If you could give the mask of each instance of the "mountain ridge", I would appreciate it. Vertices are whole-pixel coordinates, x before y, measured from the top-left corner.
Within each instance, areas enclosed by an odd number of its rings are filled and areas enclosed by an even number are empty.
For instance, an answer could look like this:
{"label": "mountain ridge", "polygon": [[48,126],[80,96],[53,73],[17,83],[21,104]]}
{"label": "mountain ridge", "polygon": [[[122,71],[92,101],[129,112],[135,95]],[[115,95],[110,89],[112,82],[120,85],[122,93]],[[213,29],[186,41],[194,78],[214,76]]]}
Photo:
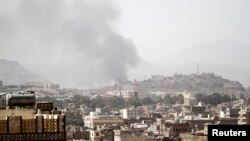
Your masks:
{"label": "mountain ridge", "polygon": [[159,94],[171,94],[176,95],[177,93],[185,91],[190,92],[193,94],[201,93],[204,94],[211,94],[216,93],[228,95],[234,95],[238,96],[242,94],[248,94],[248,91],[244,88],[240,82],[236,81],[229,80],[213,73],[204,73],[196,74],[192,73],[194,74],[175,74],[171,76],[157,75],[155,75],[150,78],[143,80],[140,81],[136,80],[131,81],[127,81],[122,84],[112,86],[103,88],[99,90],[103,90],[102,93],[105,91],[117,90],[118,89],[123,90],[132,89],[138,92],[142,97],[146,96],[150,96],[152,94],[158,95]]}
{"label": "mountain ridge", "polygon": [[17,85],[26,83],[31,82],[48,82],[48,80],[46,80],[38,75],[30,71],[25,68],[17,61],[12,61],[4,59],[0,59],[0,80],[2,80],[4,85]]}
{"label": "mountain ridge", "polygon": [[[152,75],[162,74],[163,75],[172,75],[175,73],[189,74],[194,73],[201,72],[209,73],[213,72],[217,75],[220,75],[226,78],[231,80],[235,80],[240,82],[246,87],[250,87],[250,65],[248,61],[250,60],[250,45],[249,45],[231,40],[226,39],[207,44],[200,44],[192,46],[185,50],[176,54],[164,57],[152,62],[152,63],[146,61],[142,59],[140,63],[137,67],[130,70],[130,80],[135,78],[141,80],[148,78]],[[199,64],[199,70],[197,69]]]}

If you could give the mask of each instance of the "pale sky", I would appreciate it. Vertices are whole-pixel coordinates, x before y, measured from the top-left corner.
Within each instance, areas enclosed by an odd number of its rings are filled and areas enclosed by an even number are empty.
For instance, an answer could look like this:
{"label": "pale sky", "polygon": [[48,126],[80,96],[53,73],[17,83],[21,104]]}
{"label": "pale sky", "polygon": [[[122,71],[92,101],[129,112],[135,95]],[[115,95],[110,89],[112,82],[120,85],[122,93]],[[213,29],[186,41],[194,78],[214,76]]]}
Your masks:
{"label": "pale sky", "polygon": [[176,53],[196,44],[209,43],[225,39],[229,39],[250,45],[250,27],[249,29],[250,21],[250,0],[118,0],[117,2],[121,14],[118,23],[118,31],[124,36],[132,40],[137,47],[140,56],[148,61],[152,61],[170,54]]}
{"label": "pale sky", "polygon": [[[200,51],[194,55],[193,60],[188,57],[174,57],[173,61],[169,59],[161,59],[168,60],[173,63],[179,58],[186,62],[187,58],[195,63],[205,58],[203,62],[216,63],[221,60],[222,64],[236,65],[240,62],[244,62],[242,66],[250,66],[248,62],[248,58],[250,51],[250,1],[248,0],[52,0],[33,0],[29,1],[25,0],[0,0],[0,59],[15,60],[32,72],[36,73],[42,77],[63,85],[69,87],[95,87],[100,85],[120,82],[128,78],[128,70],[137,66],[140,57],[151,62],[155,62],[160,58],[189,49],[193,52]],[[202,52],[198,49],[193,50],[189,47],[199,44],[213,43],[225,39],[237,42],[233,47],[236,47],[235,51],[228,52],[230,41],[223,45],[227,47],[220,52],[216,51],[221,45],[217,45],[209,57],[205,56],[207,52]],[[242,49],[238,49],[238,42],[246,45],[246,49]],[[213,55],[217,52],[219,60]],[[233,58],[234,63],[227,58]],[[238,50],[239,52],[237,58],[235,55]]]}

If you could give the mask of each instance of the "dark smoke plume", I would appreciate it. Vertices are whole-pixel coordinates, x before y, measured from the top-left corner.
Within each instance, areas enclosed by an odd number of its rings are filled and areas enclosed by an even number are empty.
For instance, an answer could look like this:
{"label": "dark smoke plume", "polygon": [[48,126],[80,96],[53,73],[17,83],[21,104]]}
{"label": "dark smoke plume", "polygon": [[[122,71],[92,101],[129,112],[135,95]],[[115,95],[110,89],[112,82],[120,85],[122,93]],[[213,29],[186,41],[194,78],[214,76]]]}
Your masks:
{"label": "dark smoke plume", "polygon": [[46,78],[64,85],[68,87],[92,87],[115,82],[120,82],[127,79],[127,70],[136,65],[138,58],[135,47],[131,41],[123,37],[116,32],[114,26],[119,14],[112,2],[107,0],[10,0],[2,0],[0,3],[0,58],[15,60],[19,61],[26,67],[32,71],[34,71]]}

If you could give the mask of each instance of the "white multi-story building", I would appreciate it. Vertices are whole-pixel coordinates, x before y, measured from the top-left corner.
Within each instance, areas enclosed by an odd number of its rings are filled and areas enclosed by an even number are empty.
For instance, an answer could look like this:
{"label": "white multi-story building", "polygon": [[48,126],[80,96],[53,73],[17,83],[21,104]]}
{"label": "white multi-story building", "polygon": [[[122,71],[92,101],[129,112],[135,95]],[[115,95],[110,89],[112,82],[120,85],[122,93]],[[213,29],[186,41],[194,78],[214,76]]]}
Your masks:
{"label": "white multi-story building", "polygon": [[138,98],[136,97],[138,97],[138,92],[136,92],[132,90],[127,90],[121,91],[115,90],[117,91],[112,91],[106,92],[109,94],[113,96],[124,97],[122,98],[128,99],[134,97]]}
{"label": "white multi-story building", "polygon": [[97,114],[95,113],[97,112],[90,112],[90,115],[86,116],[84,116],[84,127],[93,128],[94,128],[94,124],[93,120],[96,118],[98,118]]}
{"label": "white multi-story building", "polygon": [[124,121],[121,117],[116,117],[112,115],[103,115],[101,116],[99,115],[95,112],[90,112],[90,115],[86,116],[84,116],[84,124],[85,122],[84,126],[88,128],[93,129],[100,127],[104,125],[121,125],[125,122]]}
{"label": "white multi-story building", "polygon": [[140,107],[138,108],[128,108],[122,109],[122,115],[123,119],[135,119],[139,117],[145,117],[146,115],[146,110],[144,108]]}

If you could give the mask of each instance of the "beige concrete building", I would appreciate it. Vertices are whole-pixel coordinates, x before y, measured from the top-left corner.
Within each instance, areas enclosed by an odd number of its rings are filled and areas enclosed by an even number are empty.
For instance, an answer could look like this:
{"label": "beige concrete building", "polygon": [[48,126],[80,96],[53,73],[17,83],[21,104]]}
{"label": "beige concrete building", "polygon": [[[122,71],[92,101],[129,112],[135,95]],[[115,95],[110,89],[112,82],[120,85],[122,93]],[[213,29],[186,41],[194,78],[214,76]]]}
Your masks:
{"label": "beige concrete building", "polygon": [[115,130],[114,130],[114,141],[141,141],[152,140],[152,137],[146,135],[140,134],[136,134],[136,132],[132,131]]}
{"label": "beige concrete building", "polygon": [[181,141],[208,141],[208,136],[203,134],[197,134],[185,133],[181,133],[180,135]]}
{"label": "beige concrete building", "polygon": [[165,136],[169,136],[175,134],[184,133],[189,131],[190,129],[190,124],[186,122],[186,123],[165,122],[166,121],[160,118],[157,118],[156,120],[157,128],[160,134],[161,135]]}
{"label": "beige concrete building", "polygon": [[62,112],[53,109],[53,104],[49,102],[38,103],[34,104],[33,98],[32,94],[20,93],[13,96],[7,96],[5,104],[9,104],[4,108],[0,108],[0,141],[13,141],[40,140],[61,141],[65,141],[66,139],[65,120],[65,116],[60,113]]}
{"label": "beige concrete building", "polygon": [[241,107],[239,112],[238,123],[239,125],[243,125],[248,124],[249,126],[250,122],[250,109],[247,107]]}

